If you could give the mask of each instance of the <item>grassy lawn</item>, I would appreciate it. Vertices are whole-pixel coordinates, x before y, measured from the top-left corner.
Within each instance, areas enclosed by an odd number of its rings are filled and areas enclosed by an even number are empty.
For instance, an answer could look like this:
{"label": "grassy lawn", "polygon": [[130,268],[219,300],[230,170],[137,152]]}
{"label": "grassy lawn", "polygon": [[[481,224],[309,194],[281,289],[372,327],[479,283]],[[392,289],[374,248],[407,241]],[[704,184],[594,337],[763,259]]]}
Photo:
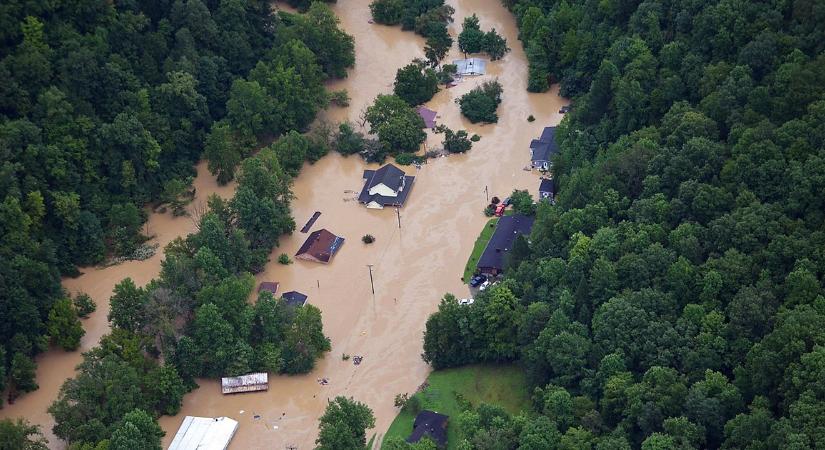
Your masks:
{"label": "grassy lawn", "polygon": [[[474,406],[483,403],[500,405],[514,414],[529,407],[530,398],[527,388],[524,372],[516,366],[475,365],[432,372],[428,379],[429,387],[416,395],[421,400],[422,408],[448,415],[451,419],[448,428],[448,450],[456,447],[460,433],[457,428],[455,419],[461,411],[455,397],[455,392],[459,393]],[[411,433],[415,416],[407,412],[400,412],[384,436],[384,440],[394,436],[405,438]]]}
{"label": "grassy lawn", "polygon": [[475,243],[475,244],[464,271],[463,278],[465,282],[469,282],[475,272],[478,261],[495,230],[495,225],[497,222],[498,218],[494,217],[489,220],[485,225]]}

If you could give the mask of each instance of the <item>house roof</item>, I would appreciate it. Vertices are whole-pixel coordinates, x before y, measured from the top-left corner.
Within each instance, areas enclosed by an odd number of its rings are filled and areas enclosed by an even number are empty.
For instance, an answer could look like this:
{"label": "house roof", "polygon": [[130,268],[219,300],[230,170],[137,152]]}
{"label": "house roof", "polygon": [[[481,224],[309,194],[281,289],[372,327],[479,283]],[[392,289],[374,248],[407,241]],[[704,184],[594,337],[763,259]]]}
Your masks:
{"label": "house roof", "polygon": [[504,263],[505,257],[511,249],[516,237],[520,234],[529,234],[532,228],[534,218],[518,214],[508,216],[504,216],[499,219],[495,230],[492,236],[478,262],[477,267],[482,268],[494,268],[500,270],[504,269]]}
{"label": "house roof", "polygon": [[329,262],[344,242],[344,238],[337,236],[325,229],[320,229],[310,234],[295,256],[307,255],[323,262]]}
{"label": "house roof", "polygon": [[546,179],[542,179],[539,188],[539,192],[546,192],[555,193],[555,184],[553,179],[551,178],[544,178]]}
{"label": "house roof", "polygon": [[532,150],[532,161],[549,161],[550,157],[558,152],[558,148],[555,137],[555,133],[556,127],[545,127],[540,138],[532,140],[530,146]]}
{"label": "house roof", "polygon": [[435,128],[435,119],[437,115],[436,111],[429,109],[423,106],[419,106],[416,110],[419,115],[424,121],[426,128]]}
{"label": "house roof", "polygon": [[479,58],[469,58],[465,59],[458,59],[453,61],[457,68],[457,75],[484,75],[486,72],[486,60]]}
{"label": "house roof", "polygon": [[426,436],[432,440],[440,447],[445,447],[447,443],[447,428],[449,416],[428,410],[422,410],[416,417],[413,426],[413,430],[411,434],[407,439],[407,443],[416,443]]}
{"label": "house roof", "polygon": [[260,283],[257,292],[259,293],[263,291],[267,291],[273,294],[274,295],[277,291],[279,286],[279,282],[272,282],[266,281]]}
{"label": "house roof", "polygon": [[[415,177],[405,175],[405,173],[392,164],[387,164],[376,171],[366,169],[363,173],[363,177],[366,181],[358,198],[359,202],[366,204],[374,201],[384,206],[401,206],[405,202],[413,184]],[[399,194],[394,197],[386,197],[379,194],[370,195],[369,190],[379,184],[383,184]],[[404,189],[400,191],[399,190],[403,185]]]}
{"label": "house roof", "polygon": [[222,377],[221,381],[222,393],[226,394],[228,393],[245,392],[268,389],[268,373],[264,372],[257,372],[235,377]]}
{"label": "house roof", "polygon": [[225,450],[228,446],[236,431],[238,426],[238,422],[230,418],[225,417],[213,418],[186,416],[183,420],[181,425],[169,446],[169,450]]}
{"label": "house roof", "polygon": [[294,306],[292,307],[302,306],[305,304],[308,297],[306,295],[296,291],[289,291],[284,293],[283,293],[281,297],[287,306]]}

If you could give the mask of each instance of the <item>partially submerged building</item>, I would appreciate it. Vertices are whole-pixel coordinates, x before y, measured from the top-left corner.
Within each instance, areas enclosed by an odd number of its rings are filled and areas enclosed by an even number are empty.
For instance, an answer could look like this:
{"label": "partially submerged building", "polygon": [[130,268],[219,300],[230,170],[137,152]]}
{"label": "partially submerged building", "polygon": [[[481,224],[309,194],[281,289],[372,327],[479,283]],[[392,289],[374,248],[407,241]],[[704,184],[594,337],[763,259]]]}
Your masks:
{"label": "partially submerged building", "polygon": [[558,147],[556,142],[555,133],[556,127],[545,127],[539,139],[533,139],[530,144],[531,158],[531,164],[533,168],[544,170],[549,170],[551,166],[551,158],[558,153]]}
{"label": "partially submerged building", "polygon": [[435,120],[437,116],[437,112],[433,110],[427,108],[423,106],[416,107],[416,111],[420,117],[421,117],[425,124],[425,128],[435,128]]}
{"label": "partially submerged building", "polygon": [[411,435],[405,440],[409,443],[415,443],[426,437],[430,439],[440,448],[446,448],[448,442],[447,433],[448,422],[449,416],[428,410],[423,410],[415,418]]}
{"label": "partially submerged building", "polygon": [[257,292],[260,293],[263,291],[270,292],[274,297],[279,287],[279,283],[277,282],[264,281],[259,284]]}
{"label": "partially submerged building", "polygon": [[404,204],[413,185],[415,177],[406,175],[404,172],[392,164],[387,164],[377,170],[365,170],[363,173],[364,185],[358,199],[360,203],[365,204],[368,208],[381,209],[386,206],[400,207]]}
{"label": "partially submerged building", "polygon": [[328,264],[340,248],[345,238],[337,236],[325,229],[320,229],[310,234],[304,243],[295,255],[295,258]]}
{"label": "partially submerged building", "polygon": [[551,204],[555,203],[555,197],[556,189],[554,179],[550,178],[545,178],[541,180],[539,187],[539,199],[550,202]]}
{"label": "partially submerged building", "polygon": [[190,416],[186,416],[167,450],[226,450],[238,427],[238,422],[228,417],[211,418]]}
{"label": "partially submerged building", "polygon": [[290,291],[283,293],[281,298],[284,303],[288,306],[293,307],[300,307],[305,305],[307,300],[308,296],[299,292],[295,291]]}
{"label": "partially submerged building", "polygon": [[268,374],[264,371],[259,373],[253,373],[235,377],[223,377],[221,380],[221,386],[222,394],[230,394],[248,392],[263,391],[268,390]]}
{"label": "partially submerged building", "polygon": [[506,262],[506,257],[512,249],[514,242],[519,235],[528,235],[531,231],[534,219],[533,217],[516,214],[509,216],[504,216],[499,219],[495,230],[477,264],[477,268],[480,273],[494,276],[500,274],[504,270]]}
{"label": "partially submerged building", "polygon": [[480,58],[469,58],[463,59],[454,60],[453,63],[457,68],[457,75],[462,76],[474,76],[486,74],[486,67],[487,61]]}

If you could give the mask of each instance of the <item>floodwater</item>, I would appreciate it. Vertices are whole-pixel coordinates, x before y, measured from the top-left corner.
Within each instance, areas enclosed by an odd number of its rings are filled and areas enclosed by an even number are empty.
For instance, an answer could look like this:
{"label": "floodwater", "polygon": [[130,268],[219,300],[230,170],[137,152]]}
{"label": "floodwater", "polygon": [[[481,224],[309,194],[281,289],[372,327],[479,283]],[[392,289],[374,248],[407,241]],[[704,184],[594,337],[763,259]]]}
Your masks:
{"label": "floodwater", "polygon": [[[294,184],[293,214],[299,230],[316,210],[322,213],[311,231],[326,228],[347,240],[329,265],[297,260],[287,267],[274,262],[279,253],[294,254],[308,234],[297,232],[282,239],[257,281],[279,281],[281,291],[297,290],[310,296],[308,301],[323,310],[324,330],[332,342],[332,350],[309,375],[271,377],[268,392],[222,396],[216,380],[199,380],[200,388],[187,395],[179,415],[159,419],[167,434],[163,443],[168,446],[184,415],[232,417],[241,423],[230,448],[313,448],[319,419],[328,400],[338,395],[350,396],[369,405],[376,415],[376,427],[367,434],[382,436],[397,413],[392,401],[397,393],[414,392],[431,370],[421,359],[423,326],[445,292],[467,297],[469,291],[460,278],[475,239],[486,221],[482,211],[486,204],[485,186],[491,195],[506,196],[515,188],[529,190],[536,198],[539,175],[522,169],[529,165],[529,141],[539,135],[543,127],[560,122],[558,110],[566,102],[558,96],[557,87],[545,94],[527,94],[527,60],[518,40],[514,17],[496,0],[447,0],[456,10],[450,32],[456,37],[464,17],[476,12],[484,30],[493,27],[507,38],[512,50],[503,60],[487,63],[488,75],[467,79],[454,88],[441,91],[426,106],[439,112],[437,122],[482,136],[469,153],[434,159],[419,170],[407,165],[406,172],[417,177],[406,204],[397,216],[395,209],[368,210],[354,200],[362,186],[362,172],[367,167],[360,158],[331,154],[313,165],[306,165]],[[423,40],[411,32],[402,32],[400,28],[369,24],[369,0],[343,0],[333,6],[344,28],[355,37],[356,65],[347,78],[328,84],[331,89],[348,89],[352,106],[328,110],[324,117],[332,123],[347,119],[357,123],[361,112],[380,93],[390,93],[396,70],[423,54]],[[107,330],[108,298],[114,285],[127,275],[143,285],[159,273],[160,254],[149,260],[87,271],[83,276],[63,283],[71,291],[85,290],[98,302],[98,310],[87,322],[82,348],[89,349]],[[50,352],[39,359],[38,378],[41,388],[0,411],[0,417],[23,416],[43,426],[54,446],[51,417],[45,412],[64,379],[73,375],[73,368],[80,360],[79,353]],[[473,125],[463,119],[454,100],[482,81],[498,77],[504,88],[499,124]],[[174,238],[193,231],[191,219],[152,214],[148,227],[161,247]],[[201,163],[196,184],[199,200],[211,191],[228,198],[233,187],[218,188]],[[360,366],[341,359],[343,354],[364,356]],[[377,240],[368,246],[360,241],[363,234],[372,234]],[[440,136],[430,136],[428,147],[439,146]],[[375,292],[373,296],[368,265],[372,265]],[[454,48],[447,61],[463,56]],[[318,378],[329,378],[329,385],[319,385]],[[526,121],[532,113],[537,121]]]}

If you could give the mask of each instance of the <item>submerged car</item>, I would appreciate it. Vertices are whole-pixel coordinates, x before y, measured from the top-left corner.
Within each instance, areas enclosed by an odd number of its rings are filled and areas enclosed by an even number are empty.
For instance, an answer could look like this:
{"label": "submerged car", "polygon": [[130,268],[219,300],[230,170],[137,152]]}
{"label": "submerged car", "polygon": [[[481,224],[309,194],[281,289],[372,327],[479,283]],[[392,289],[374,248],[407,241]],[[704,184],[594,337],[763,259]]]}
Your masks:
{"label": "submerged car", "polygon": [[472,305],[474,302],[474,298],[466,298],[458,300],[458,304],[464,306],[468,305]]}
{"label": "submerged car", "polygon": [[477,275],[472,277],[469,283],[470,287],[477,287],[484,282],[487,281],[487,277],[484,275]]}
{"label": "submerged car", "polygon": [[490,281],[488,280],[489,281],[484,281],[479,287],[479,291],[483,291],[491,285]]}
{"label": "submerged car", "polygon": [[571,109],[571,105],[565,105],[560,108],[559,113],[564,114],[570,111]]}

